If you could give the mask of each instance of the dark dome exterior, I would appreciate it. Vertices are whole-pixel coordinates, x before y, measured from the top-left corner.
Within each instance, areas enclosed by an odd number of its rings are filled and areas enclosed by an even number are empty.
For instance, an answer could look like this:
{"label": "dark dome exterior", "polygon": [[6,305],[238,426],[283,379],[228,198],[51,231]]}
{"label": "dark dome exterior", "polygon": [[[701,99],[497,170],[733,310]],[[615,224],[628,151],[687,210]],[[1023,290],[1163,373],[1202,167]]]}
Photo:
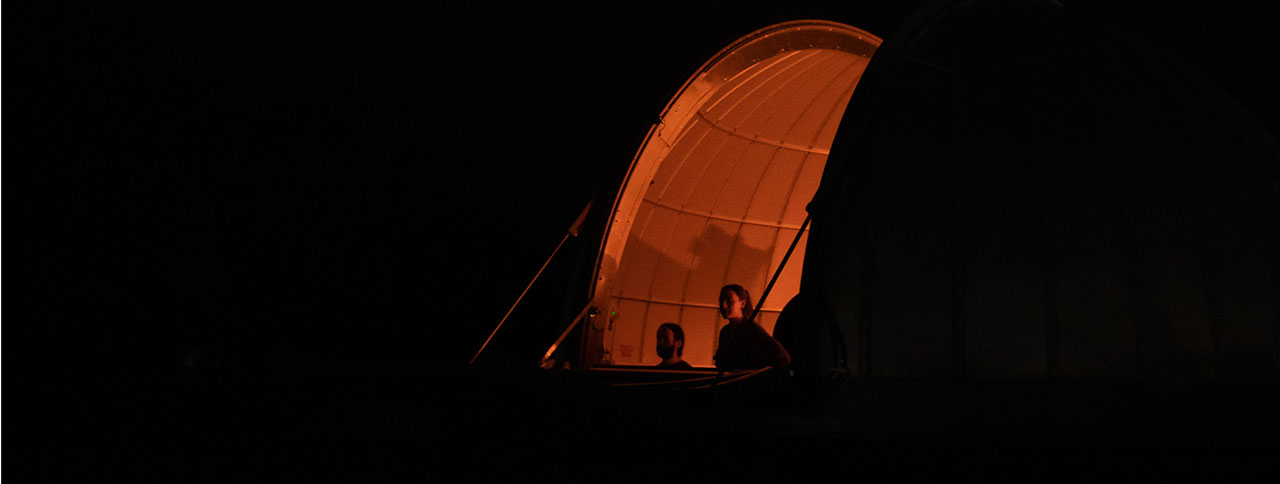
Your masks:
{"label": "dark dome exterior", "polygon": [[1271,138],[1213,86],[1169,55],[1096,26],[1051,2],[976,1],[944,2],[918,12],[885,41],[869,65],[843,119],[811,211],[813,219],[799,295],[806,326],[824,328],[814,354],[829,367],[846,367],[858,378],[973,380],[984,381],[1274,385],[1280,378],[1278,271],[1280,267],[1280,157]]}

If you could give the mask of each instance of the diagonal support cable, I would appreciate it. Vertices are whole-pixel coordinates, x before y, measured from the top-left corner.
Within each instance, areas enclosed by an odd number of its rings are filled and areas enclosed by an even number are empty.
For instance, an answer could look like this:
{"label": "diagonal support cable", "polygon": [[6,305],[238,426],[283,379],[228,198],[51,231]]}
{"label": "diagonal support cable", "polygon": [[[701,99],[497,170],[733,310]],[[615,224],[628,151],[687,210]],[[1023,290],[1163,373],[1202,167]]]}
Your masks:
{"label": "diagonal support cable", "polygon": [[767,286],[753,309],[753,311],[747,321],[752,323],[764,305],[764,303],[797,245],[800,239],[804,234],[812,218],[812,214],[808,214],[796,235]]}
{"label": "diagonal support cable", "polygon": [[473,364],[508,318],[526,294],[555,256],[568,238],[577,236],[594,200],[591,200],[576,219],[555,249],[535,275],[494,329],[486,340],[469,362],[469,364]]}

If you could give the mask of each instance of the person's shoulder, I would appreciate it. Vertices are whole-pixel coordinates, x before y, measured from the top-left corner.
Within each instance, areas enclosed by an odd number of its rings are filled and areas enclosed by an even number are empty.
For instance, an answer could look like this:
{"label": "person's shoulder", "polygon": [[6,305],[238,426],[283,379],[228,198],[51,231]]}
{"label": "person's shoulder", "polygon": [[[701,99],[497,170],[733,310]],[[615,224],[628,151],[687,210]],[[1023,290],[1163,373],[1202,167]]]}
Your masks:
{"label": "person's shoulder", "polygon": [[765,330],[763,326],[758,323],[753,321],[750,324],[748,328],[743,329],[752,333],[761,334],[768,336],[769,332]]}

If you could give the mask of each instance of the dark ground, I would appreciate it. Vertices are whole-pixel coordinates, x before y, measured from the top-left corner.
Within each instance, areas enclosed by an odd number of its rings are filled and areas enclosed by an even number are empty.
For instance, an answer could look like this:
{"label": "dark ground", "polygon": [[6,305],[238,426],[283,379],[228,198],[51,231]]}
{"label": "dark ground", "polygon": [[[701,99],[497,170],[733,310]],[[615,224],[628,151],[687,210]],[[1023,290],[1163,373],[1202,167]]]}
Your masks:
{"label": "dark ground", "polygon": [[[780,443],[749,432],[714,438],[696,425],[674,430],[650,424],[644,415],[574,406],[530,382],[523,365],[555,339],[594,244],[573,238],[474,369],[463,368],[593,194],[605,199],[662,107],[687,76],[728,41],[777,21],[810,17],[838,19],[884,35],[906,8],[853,2],[838,7],[778,6],[754,10],[682,6],[683,17],[658,6],[564,8],[478,6],[445,11],[431,5],[320,7],[28,3],[7,8],[7,214],[11,235],[7,250],[7,476],[32,471],[44,481],[93,480],[228,482],[259,479],[355,482],[464,472],[457,480],[638,480],[671,476],[649,468],[657,458],[643,453],[607,459],[679,434],[690,462],[746,461],[738,448],[756,449],[778,474],[797,466],[851,476],[868,469],[938,476],[1023,472],[1010,477],[1144,478],[1147,469],[1222,477],[1224,461],[1247,471],[1274,471],[1254,453],[1211,448],[1216,460],[1188,459],[1206,453],[1146,446],[1131,453],[1093,445],[1061,451],[1020,445],[787,438]],[[1263,7],[1065,2],[1102,15],[1197,65],[1275,135],[1280,120],[1269,66],[1278,56]],[[696,472],[673,477],[703,480]]]}
{"label": "dark ground", "polygon": [[[35,424],[34,436],[8,440],[8,476],[32,471],[44,482],[294,482],[543,482],[758,481],[811,482],[833,479],[879,482],[932,481],[1149,482],[1270,480],[1278,473],[1272,442],[1255,437],[1275,435],[1275,416],[1256,421],[1271,429],[1231,434],[1165,436],[1167,429],[1043,434],[1013,430],[975,432],[970,429],[897,432],[875,425],[831,433],[839,425],[819,424],[820,432],[790,430],[789,424],[821,413],[814,406],[788,398],[791,394],[734,390],[719,392],[584,390],[577,378],[525,371],[458,373],[436,370],[388,372],[315,371],[260,374],[194,373],[133,388],[112,387],[80,394],[94,402],[60,401],[23,425]],[[953,403],[938,400],[923,412],[944,413]]]}

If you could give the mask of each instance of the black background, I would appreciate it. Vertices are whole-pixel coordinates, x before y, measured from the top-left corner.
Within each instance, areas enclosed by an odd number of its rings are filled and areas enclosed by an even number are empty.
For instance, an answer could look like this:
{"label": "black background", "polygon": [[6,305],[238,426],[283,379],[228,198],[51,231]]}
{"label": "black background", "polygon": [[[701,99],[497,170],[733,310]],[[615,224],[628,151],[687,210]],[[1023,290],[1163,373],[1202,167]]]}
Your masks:
{"label": "black background", "polygon": [[[272,353],[304,358],[465,363],[519,295],[586,202],[597,193],[608,204],[616,175],[628,164],[650,124],[687,76],[726,43],[763,25],[804,17],[833,18],[885,35],[908,7],[854,2],[839,6],[746,8],[626,6],[556,7],[313,6],[296,8],[222,5],[47,5],[10,11],[8,117],[10,246],[10,308],[34,309],[18,326],[52,338],[59,348],[42,354],[54,365],[85,354],[98,365],[126,364],[123,372],[178,365],[193,353],[219,365],[261,366]],[[1277,97],[1265,71],[1277,45],[1264,27],[1271,17],[1260,7],[1071,2],[1084,12],[1164,47],[1198,67],[1274,133]],[[529,338],[553,339],[563,314],[566,272],[583,272],[575,256],[594,244],[574,239],[527,298],[521,308],[494,341],[495,349],[524,344]]]}
{"label": "black background", "polygon": [[[615,178],[627,165],[662,108],[688,76],[727,42],[778,21],[812,17],[843,21],[884,37],[908,9],[907,2],[848,2],[838,5],[619,5],[563,6],[481,4],[446,9],[426,2],[407,5],[276,6],[178,2],[147,4],[12,4],[6,10],[5,172],[6,270],[5,376],[40,396],[94,399],[97,391],[202,368],[258,374],[291,364],[322,361],[357,367],[357,362],[463,367],[524,288],[588,200],[609,204]],[[1241,4],[1170,5],[1163,2],[1063,2],[1163,47],[1200,69],[1274,135],[1280,122],[1270,70],[1277,53],[1270,11]],[[524,366],[554,340],[575,287],[572,276],[589,270],[595,242],[572,238],[481,359]]]}
{"label": "black background", "polygon": [[[829,16],[842,9],[802,8],[726,11],[720,8],[512,7],[285,7],[62,5],[11,12],[12,51],[20,54],[10,92],[10,144],[21,149],[7,212],[23,228],[8,254],[22,271],[19,301],[36,303],[27,328],[54,346],[36,356],[42,367],[119,376],[171,371],[193,363],[255,371],[283,360],[402,361],[457,365],[470,359],[556,246],[577,214],[598,193],[609,204],[613,182],[630,161],[649,126],[688,75],[730,40],[780,20]],[[523,360],[550,344],[562,322],[569,275],[591,266],[580,257],[596,243],[573,238],[494,341],[485,358]],[[886,26],[902,8],[881,12],[857,6]]]}

